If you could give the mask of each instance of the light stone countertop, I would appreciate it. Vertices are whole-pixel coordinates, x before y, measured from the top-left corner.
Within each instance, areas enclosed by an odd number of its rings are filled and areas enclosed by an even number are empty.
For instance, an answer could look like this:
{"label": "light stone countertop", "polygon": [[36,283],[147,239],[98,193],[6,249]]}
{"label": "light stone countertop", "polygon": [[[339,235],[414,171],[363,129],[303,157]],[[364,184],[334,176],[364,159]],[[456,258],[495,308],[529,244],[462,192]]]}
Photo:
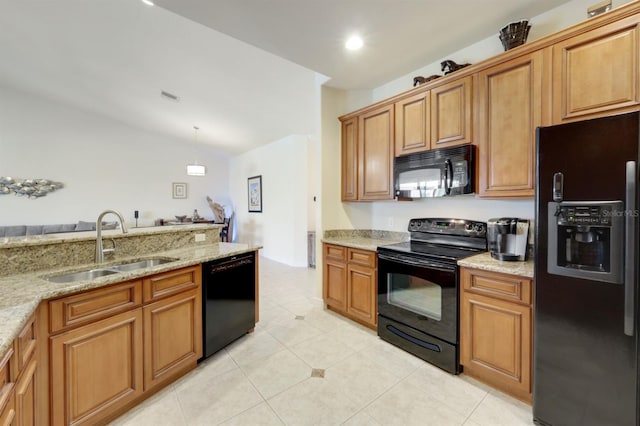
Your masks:
{"label": "light stone countertop", "polygon": [[489,252],[487,252],[462,259],[457,262],[459,266],[508,274],[525,277],[533,279],[534,273],[534,262],[531,258],[527,261],[523,262],[519,261],[501,261],[492,258]]}
{"label": "light stone countertop", "polygon": [[41,301],[67,295],[73,293],[105,286],[141,277],[226,257],[259,250],[262,247],[233,243],[215,243],[207,245],[201,245],[146,254],[136,258],[122,258],[100,264],[100,268],[114,264],[156,257],[166,257],[177,258],[177,261],[163,264],[154,267],[123,272],[102,277],[93,280],[79,281],[68,283],[56,283],[47,281],[41,277],[99,267],[95,264],[90,264],[0,277],[0,356],[6,351]]}
{"label": "light stone countertop", "polygon": [[408,240],[410,234],[390,231],[368,230],[330,230],[325,232],[324,238],[322,240],[323,243],[333,244],[353,248],[372,251],[376,251],[378,246],[393,244]]}

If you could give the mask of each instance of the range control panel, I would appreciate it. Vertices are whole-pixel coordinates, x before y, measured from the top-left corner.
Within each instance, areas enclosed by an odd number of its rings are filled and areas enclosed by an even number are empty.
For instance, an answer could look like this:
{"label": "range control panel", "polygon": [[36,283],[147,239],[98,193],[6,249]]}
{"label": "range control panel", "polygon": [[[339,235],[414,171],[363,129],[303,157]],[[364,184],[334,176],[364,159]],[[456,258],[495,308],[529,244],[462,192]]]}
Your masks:
{"label": "range control panel", "polygon": [[560,204],[557,209],[556,216],[558,225],[571,226],[575,225],[592,226],[611,226],[611,221],[613,216],[622,213],[618,210],[614,209],[614,205],[610,204],[596,205],[566,205]]}
{"label": "range control panel", "polygon": [[411,219],[409,223],[408,230],[411,232],[418,232],[435,233],[451,235],[460,235],[476,237],[486,237],[486,223],[462,219],[451,219],[425,218],[423,219]]}

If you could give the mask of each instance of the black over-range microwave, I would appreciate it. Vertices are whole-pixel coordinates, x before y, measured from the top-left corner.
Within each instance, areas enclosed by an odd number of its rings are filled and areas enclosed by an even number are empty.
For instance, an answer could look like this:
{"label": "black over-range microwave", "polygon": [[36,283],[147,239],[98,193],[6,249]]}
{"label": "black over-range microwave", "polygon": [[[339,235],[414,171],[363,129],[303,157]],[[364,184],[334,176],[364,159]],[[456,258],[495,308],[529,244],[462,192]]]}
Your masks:
{"label": "black over-range microwave", "polygon": [[395,196],[399,198],[420,198],[449,196],[472,193],[474,189],[474,173],[475,160],[474,145],[467,144],[458,147],[438,149],[394,158],[394,184]]}

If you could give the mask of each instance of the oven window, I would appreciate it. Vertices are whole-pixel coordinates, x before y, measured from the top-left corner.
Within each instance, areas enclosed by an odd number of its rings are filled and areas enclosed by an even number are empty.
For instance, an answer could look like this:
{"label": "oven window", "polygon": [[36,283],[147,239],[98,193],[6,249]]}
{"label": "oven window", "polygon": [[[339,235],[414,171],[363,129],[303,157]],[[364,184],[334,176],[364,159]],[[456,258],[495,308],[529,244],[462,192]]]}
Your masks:
{"label": "oven window", "polygon": [[389,273],[387,276],[388,289],[387,294],[387,300],[389,304],[402,308],[438,321],[442,319],[442,289],[439,285],[424,279],[415,276],[396,273]]}

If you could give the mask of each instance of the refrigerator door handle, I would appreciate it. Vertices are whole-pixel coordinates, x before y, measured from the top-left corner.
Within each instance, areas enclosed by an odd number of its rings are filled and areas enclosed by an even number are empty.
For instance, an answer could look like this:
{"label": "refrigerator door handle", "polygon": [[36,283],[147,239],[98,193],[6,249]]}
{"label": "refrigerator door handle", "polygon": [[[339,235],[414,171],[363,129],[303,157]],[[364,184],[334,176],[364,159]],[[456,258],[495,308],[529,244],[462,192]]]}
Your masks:
{"label": "refrigerator door handle", "polygon": [[635,267],[635,260],[636,256],[635,249],[636,220],[635,216],[636,202],[636,161],[626,161],[626,190],[625,223],[625,276],[624,280],[625,284],[624,293],[624,333],[629,336],[633,336],[635,331]]}

